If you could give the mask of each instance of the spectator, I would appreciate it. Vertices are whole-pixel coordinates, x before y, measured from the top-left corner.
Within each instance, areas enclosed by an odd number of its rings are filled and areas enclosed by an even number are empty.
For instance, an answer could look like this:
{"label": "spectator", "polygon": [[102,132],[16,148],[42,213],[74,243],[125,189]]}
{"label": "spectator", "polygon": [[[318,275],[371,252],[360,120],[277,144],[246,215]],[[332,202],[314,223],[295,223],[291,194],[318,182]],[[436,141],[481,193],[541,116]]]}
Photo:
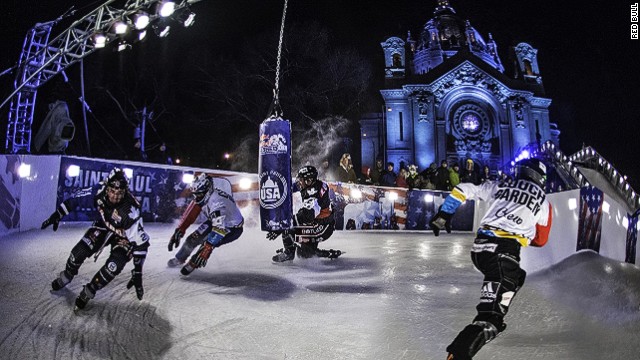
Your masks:
{"label": "spectator", "polygon": [[382,175],[385,171],[382,159],[378,158],[377,160],[376,158],[376,163],[370,174],[371,180],[374,185],[380,185],[380,179]]}
{"label": "spectator", "polygon": [[371,171],[369,167],[365,166],[363,166],[361,170],[361,174],[360,183],[363,184],[368,185],[372,185],[373,183],[371,177]]}
{"label": "spectator", "polygon": [[387,168],[385,172],[381,175],[380,181],[380,185],[383,186],[392,186],[390,187],[396,186],[396,181],[397,175],[394,171],[394,166],[393,162],[389,162],[388,164],[387,162]]}
{"label": "spectator", "polygon": [[465,164],[465,168],[460,175],[460,182],[468,183],[472,183],[475,185],[479,185],[480,183],[478,174],[475,169],[474,163],[472,159],[467,159]]}
{"label": "spectator", "polygon": [[450,184],[450,178],[447,160],[443,160],[440,167],[437,170],[435,176],[435,186],[437,190],[447,191],[451,189]]}
{"label": "spectator", "polygon": [[344,153],[341,158],[339,166],[336,172],[336,180],[340,182],[357,183],[357,177],[353,168],[350,154]]}
{"label": "spectator", "polygon": [[409,169],[408,174],[406,178],[406,181],[409,189],[420,188],[421,186],[422,179],[420,175],[418,174],[417,170],[417,166],[412,164],[408,167]]}
{"label": "spectator", "polygon": [[487,181],[491,181],[496,180],[496,177],[490,174],[490,169],[488,166],[484,166],[483,171],[483,173],[480,179],[480,182],[483,183]]}
{"label": "spectator", "polygon": [[428,181],[427,180],[435,186],[436,180],[436,175],[438,168],[436,163],[432,162],[427,169],[423,170],[420,174],[422,176],[423,180],[424,181]]}
{"label": "spectator", "polygon": [[403,168],[402,167],[399,171],[398,175],[396,178],[396,186],[406,188],[408,187],[408,182],[407,184],[406,178],[407,174],[405,169]]}
{"label": "spectator", "polygon": [[325,158],[326,159],[323,159],[318,169],[319,174],[318,178],[325,181],[335,181],[335,178],[333,170],[331,169],[329,159]]}
{"label": "spectator", "polygon": [[460,183],[459,165],[456,162],[450,170],[449,176],[450,178],[450,189],[452,189]]}

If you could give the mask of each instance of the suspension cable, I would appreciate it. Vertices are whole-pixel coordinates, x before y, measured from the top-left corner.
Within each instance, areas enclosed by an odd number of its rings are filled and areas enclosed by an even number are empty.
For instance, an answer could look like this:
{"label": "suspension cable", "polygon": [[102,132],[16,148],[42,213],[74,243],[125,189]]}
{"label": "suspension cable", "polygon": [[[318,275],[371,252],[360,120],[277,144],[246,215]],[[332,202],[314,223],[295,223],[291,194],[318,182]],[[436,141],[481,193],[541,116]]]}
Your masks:
{"label": "suspension cable", "polygon": [[274,92],[274,96],[270,111],[270,116],[275,118],[284,116],[279,101],[279,88],[280,72],[282,49],[283,38],[285,22],[288,0],[284,0],[284,5],[281,23],[278,46],[276,67],[275,86],[273,92]]}

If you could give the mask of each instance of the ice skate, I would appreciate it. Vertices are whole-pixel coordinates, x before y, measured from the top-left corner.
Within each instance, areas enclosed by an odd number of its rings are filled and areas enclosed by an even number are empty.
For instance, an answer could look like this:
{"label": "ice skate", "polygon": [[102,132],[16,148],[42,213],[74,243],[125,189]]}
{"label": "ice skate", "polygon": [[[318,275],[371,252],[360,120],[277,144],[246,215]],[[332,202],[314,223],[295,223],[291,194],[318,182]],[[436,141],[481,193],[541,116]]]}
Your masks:
{"label": "ice skate", "polygon": [[53,291],[57,291],[63,288],[68,284],[70,283],[72,278],[70,278],[66,276],[64,271],[62,271],[57,278],[53,280],[51,284]]}
{"label": "ice skate", "polygon": [[181,270],[181,274],[186,276],[193,272],[196,268],[191,262],[189,262],[183,266]]}
{"label": "ice skate", "polygon": [[85,285],[77,298],[76,297],[75,304],[75,308],[74,310],[84,309],[89,301],[90,300],[94,298],[95,294],[95,292],[94,292]]}
{"label": "ice skate", "polygon": [[317,249],[315,253],[317,255],[316,256],[324,258],[335,259],[345,253],[340,250],[336,250],[332,249],[327,250],[325,249]]}
{"label": "ice skate", "polygon": [[174,268],[182,266],[185,262],[178,259],[174,257],[167,261],[167,267],[172,268]]}
{"label": "ice skate", "polygon": [[446,359],[465,360],[471,360],[474,355],[485,345],[497,337],[500,332],[504,331],[506,324],[502,323],[499,330],[493,323],[485,321],[475,321],[471,324],[466,326],[446,349],[449,353],[449,357]]}
{"label": "ice skate", "polygon": [[282,248],[277,250],[277,254],[276,255],[272,257],[272,261],[278,263],[284,262],[287,261],[292,261],[295,257],[295,248]]}

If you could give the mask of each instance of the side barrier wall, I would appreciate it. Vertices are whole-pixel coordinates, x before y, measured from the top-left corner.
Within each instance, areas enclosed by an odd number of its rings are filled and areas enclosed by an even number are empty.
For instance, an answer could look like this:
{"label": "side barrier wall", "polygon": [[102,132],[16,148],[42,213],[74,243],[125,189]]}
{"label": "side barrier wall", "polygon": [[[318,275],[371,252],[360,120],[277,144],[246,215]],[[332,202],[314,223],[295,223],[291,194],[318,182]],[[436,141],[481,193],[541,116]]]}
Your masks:
{"label": "side barrier wall", "polygon": [[[188,201],[186,185],[182,180],[182,175],[205,171],[223,181],[220,186],[230,187],[245,216],[247,226],[258,226],[258,176],[254,174],[147,163],[95,159],[67,156],[0,155],[0,236],[37,228],[64,198],[79,188],[94,185],[113,165],[132,170],[131,190],[142,203],[144,221],[171,222],[178,218]],[[554,220],[548,244],[542,248],[528,248],[522,250],[522,266],[529,272],[550,266],[578,251],[595,251],[609,258],[635,264],[638,250],[636,246],[638,213],[630,215],[607,194],[594,195],[593,189],[584,189],[549,194],[548,199],[554,206]],[[337,228],[343,230],[381,229],[404,230],[423,230],[427,228],[426,222],[436,210],[448,193],[436,191],[412,190],[337,183],[330,183],[336,212]],[[459,209],[453,219],[453,230],[472,232],[477,227],[486,207],[485,203],[469,201]],[[91,219],[92,204],[85,204],[68,216],[63,221],[87,221]],[[70,177],[66,172],[72,164],[80,168],[80,174]],[[20,175],[21,165],[30,165],[30,173]]]}

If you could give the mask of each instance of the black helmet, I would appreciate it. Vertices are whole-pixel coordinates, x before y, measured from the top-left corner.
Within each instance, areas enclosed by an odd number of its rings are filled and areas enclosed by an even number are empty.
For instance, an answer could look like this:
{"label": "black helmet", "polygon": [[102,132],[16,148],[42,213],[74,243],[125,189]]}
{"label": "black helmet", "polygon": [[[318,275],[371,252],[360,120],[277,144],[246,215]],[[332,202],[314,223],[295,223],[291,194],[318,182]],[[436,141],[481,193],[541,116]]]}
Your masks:
{"label": "black helmet", "polygon": [[116,189],[128,189],[128,180],[123,170],[117,167],[112,169],[107,178],[105,182],[107,186]]}
{"label": "black helmet", "polygon": [[318,177],[318,173],[317,169],[313,166],[305,166],[299,169],[297,177],[300,179],[307,180],[311,180],[315,181]]}
{"label": "black helmet", "polygon": [[525,159],[517,163],[515,173],[517,179],[522,179],[529,180],[533,182],[542,187],[544,187],[546,182],[546,167],[543,162],[537,159]]}

